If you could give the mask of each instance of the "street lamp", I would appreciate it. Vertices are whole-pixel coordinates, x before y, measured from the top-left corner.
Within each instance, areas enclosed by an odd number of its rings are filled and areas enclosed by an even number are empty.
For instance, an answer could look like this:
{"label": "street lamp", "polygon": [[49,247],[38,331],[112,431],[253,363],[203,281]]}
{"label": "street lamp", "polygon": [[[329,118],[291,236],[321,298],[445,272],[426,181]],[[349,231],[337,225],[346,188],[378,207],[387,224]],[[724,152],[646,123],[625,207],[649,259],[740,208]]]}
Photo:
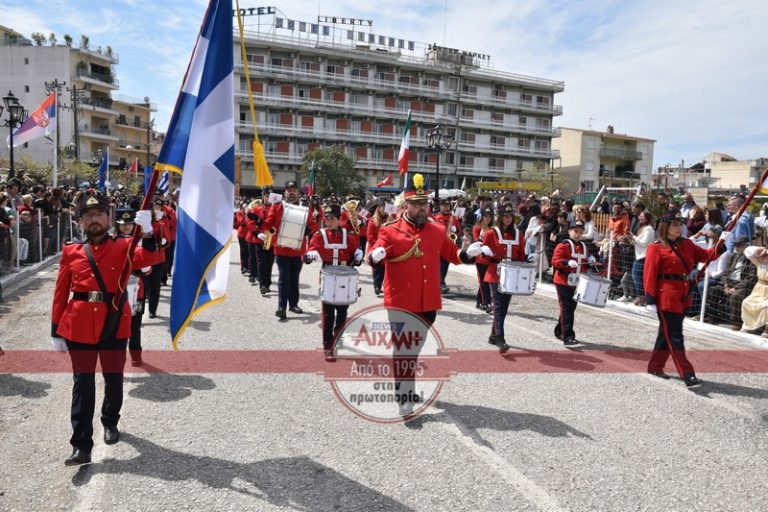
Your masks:
{"label": "street lamp", "polygon": [[[15,128],[22,125],[26,121],[28,113],[9,89],[8,95],[3,98],[4,106],[8,113],[9,118],[4,125],[9,127],[10,135],[10,164],[8,178],[10,179],[15,177],[14,160],[14,155],[13,132]],[[3,108],[0,106],[0,115],[1,117]]]}
{"label": "street lamp", "polygon": [[439,198],[440,178],[439,173],[441,153],[443,149],[450,149],[453,143],[453,139],[449,136],[442,133],[440,125],[436,125],[435,128],[429,131],[427,137],[427,147],[431,150],[436,151],[437,155],[436,172],[436,179],[437,185],[435,188],[435,203],[439,204]]}

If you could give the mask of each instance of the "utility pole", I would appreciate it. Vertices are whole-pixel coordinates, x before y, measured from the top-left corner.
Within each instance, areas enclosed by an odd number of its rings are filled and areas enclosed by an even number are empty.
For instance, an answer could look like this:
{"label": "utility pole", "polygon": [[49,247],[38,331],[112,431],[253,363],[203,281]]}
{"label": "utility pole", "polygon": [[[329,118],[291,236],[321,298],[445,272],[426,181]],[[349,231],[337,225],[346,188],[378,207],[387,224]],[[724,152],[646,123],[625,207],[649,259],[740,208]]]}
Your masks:
{"label": "utility pole", "polygon": [[79,89],[74,84],[71,88],[67,88],[67,91],[71,93],[71,107],[73,111],[74,129],[75,157],[76,162],[80,162],[80,148],[79,141],[80,143],[78,117],[78,102],[83,99],[85,94],[83,89]]}
{"label": "utility pole", "polygon": [[56,77],[52,82],[45,82],[45,88],[47,93],[55,92],[55,107],[56,129],[56,133],[54,141],[53,164],[53,174],[52,179],[53,187],[57,187],[58,183],[58,149],[60,134],[59,107],[60,109],[59,100],[63,88],[66,84],[66,82],[59,82]]}

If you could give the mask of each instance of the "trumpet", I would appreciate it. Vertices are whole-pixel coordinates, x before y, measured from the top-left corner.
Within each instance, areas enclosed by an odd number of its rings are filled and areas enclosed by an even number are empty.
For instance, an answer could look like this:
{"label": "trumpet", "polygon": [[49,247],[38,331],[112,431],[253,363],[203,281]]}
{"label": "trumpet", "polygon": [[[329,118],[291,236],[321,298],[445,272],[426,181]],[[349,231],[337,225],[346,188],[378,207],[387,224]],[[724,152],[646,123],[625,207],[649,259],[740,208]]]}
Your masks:
{"label": "trumpet", "polygon": [[269,250],[273,241],[273,238],[276,232],[276,228],[273,227],[268,231],[266,239],[264,240],[263,247],[264,250]]}
{"label": "trumpet", "polygon": [[344,208],[347,210],[352,228],[357,236],[360,228],[359,224],[358,219],[357,209],[359,205],[359,200],[349,200],[344,204]]}

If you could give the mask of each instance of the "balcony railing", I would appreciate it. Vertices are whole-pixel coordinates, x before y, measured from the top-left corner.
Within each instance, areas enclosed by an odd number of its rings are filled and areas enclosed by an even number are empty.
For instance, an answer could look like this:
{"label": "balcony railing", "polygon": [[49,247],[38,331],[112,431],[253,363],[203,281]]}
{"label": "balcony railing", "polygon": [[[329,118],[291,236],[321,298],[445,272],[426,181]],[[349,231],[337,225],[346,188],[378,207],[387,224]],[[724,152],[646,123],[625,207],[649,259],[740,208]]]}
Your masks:
{"label": "balcony railing", "polygon": [[82,104],[91,106],[110,110],[114,110],[113,107],[113,99],[89,98],[82,98],[80,101]]}
{"label": "balcony railing", "polygon": [[103,83],[110,87],[115,88],[119,88],[119,81],[113,76],[103,74],[89,71],[85,70],[78,70],[78,76],[81,80],[83,79],[88,80],[92,80]]}
{"label": "balcony railing", "polygon": [[141,122],[131,121],[124,119],[117,119],[115,122],[116,125],[146,130],[148,126],[148,122]]}
{"label": "balcony railing", "polygon": [[599,156],[605,158],[610,158],[624,160],[632,160],[634,161],[643,159],[643,153],[636,151],[620,149],[608,148],[600,148],[599,152]]}

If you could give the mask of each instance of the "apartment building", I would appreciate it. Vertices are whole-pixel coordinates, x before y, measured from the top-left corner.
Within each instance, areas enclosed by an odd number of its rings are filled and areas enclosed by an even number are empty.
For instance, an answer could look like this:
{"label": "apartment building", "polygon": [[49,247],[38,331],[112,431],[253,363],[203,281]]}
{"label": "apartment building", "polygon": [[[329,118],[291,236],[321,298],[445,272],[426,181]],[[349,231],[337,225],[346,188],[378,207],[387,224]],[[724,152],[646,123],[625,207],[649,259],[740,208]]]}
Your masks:
{"label": "apartment building", "polygon": [[[109,47],[92,47],[87,37],[82,37],[79,42],[64,40],[37,45],[17,32],[0,26],[0,69],[5,70],[0,76],[0,92],[12,91],[22,104],[31,111],[41,103],[47,94],[46,84],[55,80],[66,85],[62,88],[59,104],[70,108],[58,110],[59,144],[67,158],[78,158],[84,162],[98,162],[106,148],[110,147],[110,165],[116,167],[137,157],[142,163],[146,161],[147,129],[151,114],[157,107],[146,98],[139,99],[117,94],[119,82],[115,75],[115,67],[119,62],[119,56]],[[53,162],[53,141],[39,139],[14,149],[14,154],[30,156],[34,161]],[[0,147],[0,156],[8,156],[8,150],[3,143]]]}
{"label": "apartment building", "polygon": [[604,131],[587,130],[563,127],[557,137],[553,139],[553,148],[560,153],[553,167],[566,179],[562,187],[564,191],[573,191],[579,188],[580,183],[584,183],[586,191],[597,191],[601,186],[618,187],[629,187],[644,183],[651,183],[653,176],[653,156],[655,140],[646,138],[616,133],[611,125]]}
{"label": "apartment building", "polygon": [[[257,113],[257,129],[277,185],[297,177],[303,156],[316,147],[338,145],[356,160],[356,170],[364,174],[370,188],[390,174],[397,174],[397,156],[409,109],[412,113],[410,170],[423,173],[434,188],[437,155],[427,150],[426,133],[439,124],[455,143],[441,154],[440,186],[452,188],[514,175],[519,170],[531,169],[537,161],[548,167],[557,153],[552,150],[552,138],[560,132],[552,125],[555,117],[562,114],[562,107],[555,104],[555,94],[564,90],[564,83],[491,69],[490,56],[415,42],[374,33],[370,27],[290,20],[277,13],[255,30],[246,30],[245,45]],[[243,62],[237,50],[235,67],[236,153],[241,159],[242,189],[253,188],[255,179],[250,149],[254,134],[249,112]]]}

